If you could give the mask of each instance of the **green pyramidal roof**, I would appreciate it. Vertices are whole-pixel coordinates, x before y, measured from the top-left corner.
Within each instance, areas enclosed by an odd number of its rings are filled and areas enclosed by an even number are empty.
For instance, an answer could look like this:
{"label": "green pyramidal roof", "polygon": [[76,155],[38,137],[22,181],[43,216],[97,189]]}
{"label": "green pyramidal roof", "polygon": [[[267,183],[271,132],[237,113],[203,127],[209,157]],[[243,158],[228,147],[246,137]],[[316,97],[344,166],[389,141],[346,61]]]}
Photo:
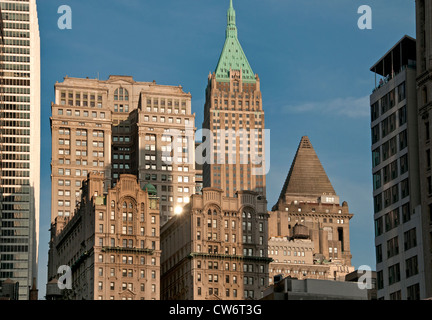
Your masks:
{"label": "green pyramidal roof", "polygon": [[236,15],[233,7],[232,0],[230,0],[230,6],[227,15],[227,19],[226,40],[215,72],[217,81],[225,82],[230,80],[230,70],[242,71],[242,76],[243,82],[252,83],[256,83],[256,78],[238,39],[238,34],[236,24]]}

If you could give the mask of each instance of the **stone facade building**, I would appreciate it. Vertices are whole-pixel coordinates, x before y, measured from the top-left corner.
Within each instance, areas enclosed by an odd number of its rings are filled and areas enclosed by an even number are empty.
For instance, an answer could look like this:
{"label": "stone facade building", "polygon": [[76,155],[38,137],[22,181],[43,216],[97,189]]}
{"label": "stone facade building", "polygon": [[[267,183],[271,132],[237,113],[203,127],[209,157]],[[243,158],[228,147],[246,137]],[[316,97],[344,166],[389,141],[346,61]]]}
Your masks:
{"label": "stone facade building", "polygon": [[183,208],[183,212],[178,214],[162,227],[161,234],[162,257],[161,262],[161,300],[193,300],[216,299],[233,300],[260,299],[263,291],[268,285],[268,265],[270,261],[267,256],[267,226],[268,215],[266,211],[266,200],[256,193],[251,191],[239,191],[235,197],[226,197],[222,190],[214,188],[204,188],[201,195],[192,195],[190,203]]}
{"label": "stone facade building", "polygon": [[257,192],[265,196],[266,192],[265,123],[259,77],[253,71],[242,48],[238,38],[236,22],[236,14],[231,0],[227,16],[228,22],[225,43],[215,71],[209,74],[206,92],[206,100],[204,108],[204,116],[203,129],[209,130],[209,135],[203,139],[203,147],[207,147],[206,158],[207,162],[203,164],[203,177],[204,187],[213,187],[222,189],[226,195],[232,197],[238,190],[249,190]]}
{"label": "stone facade building", "polygon": [[161,221],[162,225],[172,216],[177,205],[183,205],[195,191],[195,155],[194,151],[195,117],[191,112],[191,95],[184,92],[181,86],[168,86],[160,85],[155,82],[135,82],[131,76],[111,76],[105,81],[95,79],[65,78],[63,82],[55,84],[55,101],[52,105],[51,127],[52,135],[52,202],[51,217],[52,223],[57,216],[70,216],[80,198],[80,189],[82,182],[90,172],[97,172],[104,175],[104,191],[115,185],[121,174],[133,174],[138,176],[141,187],[150,182],[155,186],[160,196]]}
{"label": "stone facade building", "polygon": [[[290,170],[277,203],[271,210],[269,220],[269,257],[274,260],[270,265],[271,275],[279,274],[305,278],[344,280],[346,274],[355,270],[351,265],[351,257],[349,235],[349,223],[353,215],[349,211],[348,205],[345,201],[340,206],[339,197],[334,190],[308,137],[303,137],[300,143]],[[282,259],[279,255],[283,252],[287,254]]]}
{"label": "stone facade building", "polygon": [[[121,175],[115,187],[104,190],[104,175],[97,173],[90,173],[88,179],[83,182],[81,201],[72,216],[57,216],[52,226],[49,256],[48,275],[48,283],[57,278],[59,267],[64,266],[70,266],[72,273],[71,289],[62,291],[64,299],[83,300],[158,300],[160,296],[160,257],[161,253],[160,244],[159,200],[155,195],[155,188],[151,185],[146,185],[143,190],[138,183],[135,175]],[[51,293],[47,291],[47,296],[56,295]]]}

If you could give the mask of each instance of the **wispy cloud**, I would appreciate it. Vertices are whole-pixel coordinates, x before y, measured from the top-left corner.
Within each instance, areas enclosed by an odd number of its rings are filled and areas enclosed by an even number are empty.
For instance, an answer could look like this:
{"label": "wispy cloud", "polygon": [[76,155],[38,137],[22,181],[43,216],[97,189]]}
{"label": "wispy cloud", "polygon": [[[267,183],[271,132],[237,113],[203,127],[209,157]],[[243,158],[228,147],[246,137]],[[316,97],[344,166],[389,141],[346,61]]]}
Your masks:
{"label": "wispy cloud", "polygon": [[358,98],[350,97],[342,98],[338,98],[331,100],[327,101],[307,102],[301,104],[295,105],[288,105],[283,107],[282,111],[286,113],[316,113],[334,116],[344,116],[352,118],[359,118],[368,117],[370,112],[370,103],[369,96]]}

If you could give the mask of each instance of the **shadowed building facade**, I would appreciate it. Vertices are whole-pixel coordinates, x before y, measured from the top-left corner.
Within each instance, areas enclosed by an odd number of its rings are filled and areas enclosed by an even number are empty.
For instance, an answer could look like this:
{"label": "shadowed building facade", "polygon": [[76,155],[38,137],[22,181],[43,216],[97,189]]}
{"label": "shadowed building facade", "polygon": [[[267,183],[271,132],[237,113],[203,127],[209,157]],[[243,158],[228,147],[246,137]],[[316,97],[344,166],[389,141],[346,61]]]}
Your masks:
{"label": "shadowed building facade", "polygon": [[[115,187],[104,191],[104,178],[102,174],[96,173],[90,173],[88,179],[83,182],[82,191],[82,199],[73,216],[69,217],[60,216],[56,218],[51,230],[50,254],[48,268],[48,284],[58,277],[58,268],[63,265],[70,267],[72,272],[71,289],[62,291],[63,299],[78,300],[160,300],[160,257],[161,253],[159,237],[160,226],[159,219],[159,200],[156,196],[156,191],[153,186],[148,184],[142,190],[135,175],[121,175]],[[47,297],[58,295],[57,290],[51,292],[52,287],[47,285]]]}
{"label": "shadowed building facade", "polygon": [[383,56],[369,69],[384,80],[377,82],[370,98],[371,112],[372,164],[376,260],[377,298],[388,300],[410,300],[425,296],[425,274],[427,273],[424,262],[423,252],[428,244],[423,240],[422,213],[419,162],[419,130],[417,108],[416,69],[416,40],[405,35]]}
{"label": "shadowed building facade", "polygon": [[349,211],[348,205],[345,201],[340,206],[339,199],[308,137],[304,136],[301,140],[291,167],[277,203],[273,206],[269,219],[269,257],[275,259],[270,265],[270,276],[280,274],[303,278],[327,279],[344,280],[346,274],[355,270],[351,265],[351,258],[349,234],[349,223],[353,215]]}
{"label": "shadowed building facade", "polygon": [[424,272],[424,281],[413,282],[407,287],[408,295],[414,298],[432,298],[432,182],[431,157],[432,143],[431,141],[432,107],[432,30],[431,26],[432,20],[432,0],[416,0],[416,44],[417,70],[416,79],[417,101],[418,127],[419,169],[419,179],[421,191],[421,224],[419,227],[421,234],[417,233],[419,237],[417,242],[422,244],[423,248],[423,253],[421,258],[419,255],[419,272]]}

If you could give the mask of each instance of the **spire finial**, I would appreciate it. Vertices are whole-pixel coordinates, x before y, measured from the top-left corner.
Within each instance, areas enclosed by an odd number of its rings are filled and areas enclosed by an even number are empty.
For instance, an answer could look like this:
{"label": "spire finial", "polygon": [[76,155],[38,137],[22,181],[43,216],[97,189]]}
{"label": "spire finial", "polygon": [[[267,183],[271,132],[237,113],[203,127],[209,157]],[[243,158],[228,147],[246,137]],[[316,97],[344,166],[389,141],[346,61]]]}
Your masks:
{"label": "spire finial", "polygon": [[227,21],[228,19],[227,26],[227,36],[232,36],[237,37],[236,20],[236,14],[233,5],[233,0],[230,0],[230,6],[227,13]]}

